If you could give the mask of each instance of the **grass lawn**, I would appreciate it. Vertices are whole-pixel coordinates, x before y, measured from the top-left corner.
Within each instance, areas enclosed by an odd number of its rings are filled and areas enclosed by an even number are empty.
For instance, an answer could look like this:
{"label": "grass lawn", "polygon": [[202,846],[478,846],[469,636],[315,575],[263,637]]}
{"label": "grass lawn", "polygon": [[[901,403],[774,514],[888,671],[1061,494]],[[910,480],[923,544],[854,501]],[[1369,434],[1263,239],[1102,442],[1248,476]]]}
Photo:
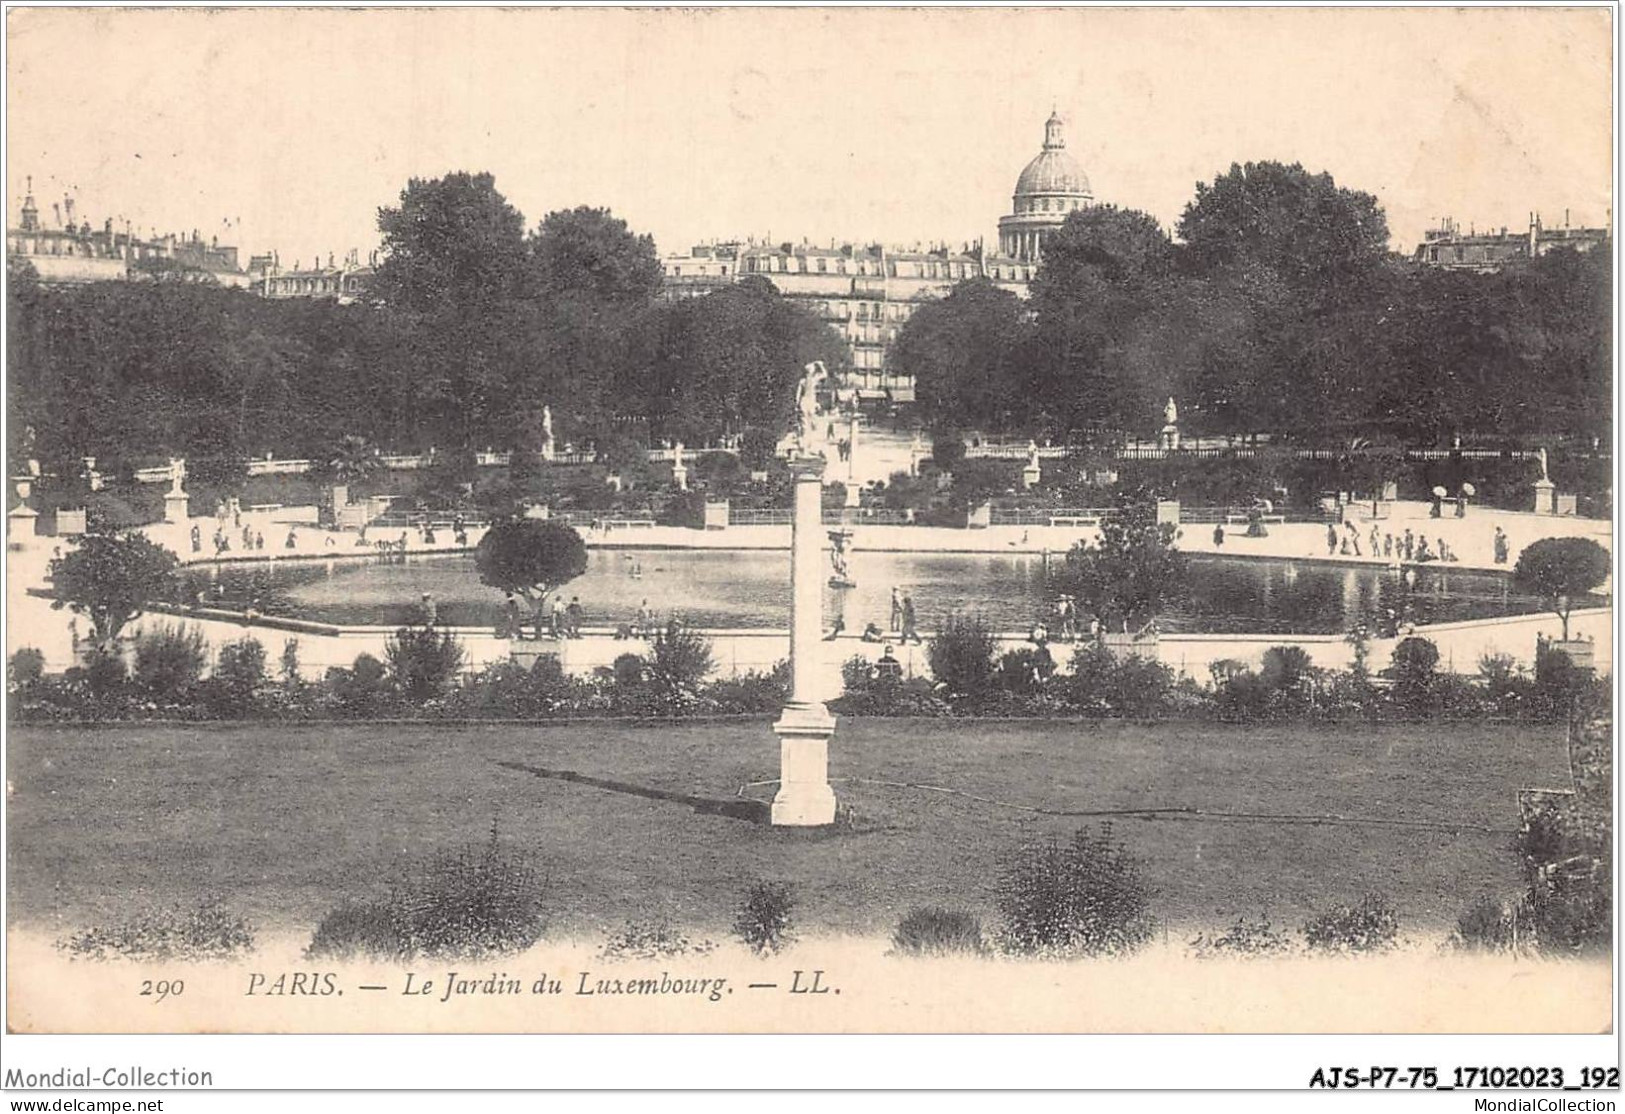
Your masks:
{"label": "grass lawn", "polygon": [[[594,936],[637,916],[664,915],[693,930],[726,934],[739,892],[753,878],[790,881],[798,891],[798,921],[809,931],[888,932],[902,912],[920,903],[968,907],[993,920],[992,889],[1000,856],[1029,837],[1068,833],[1083,822],[928,791],[836,781],[837,796],[857,811],[854,828],[820,833],[776,829],[675,803],[537,776],[499,764],[507,761],[719,799],[777,772],[777,743],[766,723],[717,725],[423,726],[384,725],[11,728],[9,755],[9,890],[12,921],[58,933],[122,917],[135,904],[189,902],[211,893],[263,927],[307,931],[342,898],[377,891],[401,863],[487,837],[495,818],[503,842],[530,850],[550,880],[551,925]],[[1406,930],[1445,929],[1481,889],[1510,893],[1519,885],[1511,841],[1517,788],[1568,783],[1562,728],[1448,725],[1237,728],[1198,724],[1003,724],[843,719],[832,747],[831,776],[937,785],[1007,802],[1066,810],[1188,807],[1236,812],[1410,819],[1462,825],[1459,830],[1205,818],[1118,818],[1115,828],[1146,865],[1156,912],[1179,932],[1267,912],[1275,924],[1295,928],[1310,912],[1378,888],[1394,897]]]}

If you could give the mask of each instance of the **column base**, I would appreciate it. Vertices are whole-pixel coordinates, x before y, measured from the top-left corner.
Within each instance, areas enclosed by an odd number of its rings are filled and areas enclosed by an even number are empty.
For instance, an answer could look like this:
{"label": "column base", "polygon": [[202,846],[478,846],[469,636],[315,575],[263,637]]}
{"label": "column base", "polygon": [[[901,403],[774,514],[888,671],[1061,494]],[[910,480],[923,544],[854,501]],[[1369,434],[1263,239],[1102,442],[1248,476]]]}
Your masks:
{"label": "column base", "polygon": [[836,799],[827,779],[828,747],[836,722],[821,702],[790,703],[772,729],[781,741],[781,776],[780,789],[771,806],[770,819],[773,826],[824,826],[834,822],[837,808]]}

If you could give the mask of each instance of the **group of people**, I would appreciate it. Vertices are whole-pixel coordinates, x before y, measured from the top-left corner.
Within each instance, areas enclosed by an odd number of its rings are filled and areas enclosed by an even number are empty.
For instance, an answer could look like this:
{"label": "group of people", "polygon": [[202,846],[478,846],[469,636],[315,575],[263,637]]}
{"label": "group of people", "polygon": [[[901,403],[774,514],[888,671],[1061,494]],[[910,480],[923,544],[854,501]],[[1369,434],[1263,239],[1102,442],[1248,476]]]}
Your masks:
{"label": "group of people", "polygon": [[[1374,523],[1368,536],[1369,556],[1406,563],[1457,562],[1459,557],[1443,537],[1436,539],[1436,548],[1432,548],[1427,537],[1406,528],[1402,535],[1379,531]],[[1359,529],[1352,523],[1343,523],[1344,531],[1340,533],[1335,524],[1327,524],[1328,556],[1362,557],[1368,555],[1362,550]],[[1507,549],[1505,534],[1497,526],[1495,548],[1496,563],[1506,563]]]}

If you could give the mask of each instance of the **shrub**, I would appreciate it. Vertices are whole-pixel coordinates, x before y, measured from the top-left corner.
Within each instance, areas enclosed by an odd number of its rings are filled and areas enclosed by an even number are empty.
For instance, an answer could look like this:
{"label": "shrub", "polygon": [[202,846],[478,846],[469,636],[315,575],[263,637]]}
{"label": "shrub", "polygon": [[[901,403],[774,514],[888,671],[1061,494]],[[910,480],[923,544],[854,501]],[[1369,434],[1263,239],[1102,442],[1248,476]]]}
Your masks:
{"label": "shrub", "polygon": [[372,903],[348,902],[329,913],[321,922],[305,954],[312,958],[363,955],[379,958],[476,958],[522,951],[541,939],[544,889],[536,871],[522,859],[500,848],[495,824],[488,842],[441,854],[413,866],[394,882],[386,899]]}
{"label": "shrub", "polygon": [[1004,862],[997,888],[998,907],[1004,920],[999,940],[1005,951],[1017,954],[1060,957],[1125,954],[1134,951],[1150,938],[1149,892],[1138,861],[1131,856],[1107,822],[1097,832],[1087,827],[1078,829],[1068,843],[1052,840],[1024,844]]}
{"label": "shrub", "polygon": [[1535,684],[1510,654],[1485,654],[1479,660],[1479,678],[1483,688],[1485,700],[1497,714],[1517,718],[1536,713]]}
{"label": "shrub", "polygon": [[251,636],[221,646],[213,676],[234,696],[245,702],[251,701],[255,693],[266,682],[266,655],[264,646]]}
{"label": "shrub", "polygon": [[1007,692],[1021,694],[1032,694],[1042,689],[1053,675],[1056,667],[1052,656],[1046,647],[1033,648],[1021,648],[1005,652],[998,661],[995,679],[998,688]]}
{"label": "shrub", "polygon": [[793,941],[792,923],[793,897],[789,884],[784,883],[760,881],[753,884],[745,893],[737,912],[734,924],[735,935],[753,951],[759,955],[775,954]]}
{"label": "shrub", "polygon": [[328,670],[325,678],[326,684],[341,714],[356,717],[372,716],[383,708],[389,695],[385,667],[376,657],[363,653],[356,658],[350,669],[335,667]]}
{"label": "shrub", "polygon": [[246,921],[230,913],[220,901],[211,899],[191,908],[180,906],[140,913],[130,920],[84,929],[58,942],[57,947],[75,959],[106,960],[119,957],[144,962],[159,961],[191,962],[226,959],[253,950],[254,932]]}
{"label": "shrub", "polygon": [[927,656],[932,674],[952,698],[974,703],[986,698],[993,689],[995,637],[981,617],[965,617],[954,615],[949,617],[927,645]]}
{"label": "shrub", "polygon": [[1391,699],[1401,711],[1412,716],[1424,716],[1433,710],[1434,698],[1435,671],[1440,654],[1435,644],[1426,638],[1412,636],[1402,640],[1395,646],[1387,676],[1392,680]]}
{"label": "shrub", "polygon": [[628,652],[617,656],[611,666],[611,676],[615,687],[629,690],[641,687],[645,679],[646,659],[640,655]]}
{"label": "shrub", "polygon": [[1447,946],[1458,951],[1499,953],[1509,951],[1513,948],[1513,914],[1497,897],[1486,893],[1481,895],[1458,917],[1455,931],[1447,942]]}
{"label": "shrub", "polygon": [[1253,922],[1240,917],[1223,933],[1212,936],[1200,934],[1189,942],[1189,950],[1195,958],[1279,956],[1288,954],[1294,949],[1290,937],[1273,927],[1267,917]]}
{"label": "shrub", "polygon": [[983,954],[987,949],[980,920],[968,912],[932,907],[911,909],[897,925],[892,938],[895,951],[909,955]]}
{"label": "shrub", "polygon": [[674,624],[653,638],[644,677],[660,707],[667,711],[673,711],[694,700],[703,681],[715,668],[710,641],[701,634]]}
{"label": "shrub", "polygon": [[408,699],[415,703],[422,703],[444,693],[456,677],[466,657],[463,650],[451,631],[425,626],[400,628],[386,645],[385,650],[389,673],[395,684]]}
{"label": "shrub", "polygon": [[1392,949],[1397,944],[1398,916],[1390,899],[1379,891],[1366,894],[1355,906],[1339,906],[1310,920],[1302,929],[1310,950],[1342,954],[1378,952]]}
{"label": "shrub", "polygon": [[602,959],[611,960],[652,960],[693,954],[702,955],[714,951],[715,944],[710,940],[692,941],[680,932],[666,919],[630,920],[620,930],[610,935],[601,952]]}
{"label": "shrub", "polygon": [[38,648],[24,647],[14,653],[9,660],[8,680],[12,690],[27,689],[36,686],[42,680],[44,672],[44,655]]}
{"label": "shrub", "polygon": [[1154,719],[1166,712],[1175,689],[1176,677],[1172,670],[1157,661],[1131,654],[1116,656],[1102,645],[1079,646],[1074,656],[1071,678],[1066,687],[1068,698],[1084,714],[1116,716],[1137,719]]}
{"label": "shrub", "polygon": [[122,697],[128,680],[128,671],[123,658],[119,654],[98,647],[92,649],[85,659],[85,664],[78,672],[78,676],[94,700],[104,703],[114,701]]}
{"label": "shrub", "polygon": [[176,702],[186,699],[199,680],[207,660],[205,640],[200,630],[189,624],[165,624],[148,626],[136,637],[134,679],[137,686],[150,695],[160,699]]}
{"label": "shrub", "polygon": [[279,674],[283,685],[289,688],[297,687],[301,682],[299,644],[297,639],[290,638],[285,640],[279,663]]}
{"label": "shrub", "polygon": [[384,903],[356,904],[346,903],[332,910],[322,918],[305,953],[307,959],[401,958],[403,939],[392,910]]}
{"label": "shrub", "polygon": [[705,690],[704,696],[716,712],[726,714],[776,714],[782,711],[791,689],[789,664],[786,660],[778,663],[772,671],[765,673],[753,671],[741,676],[717,681]]}

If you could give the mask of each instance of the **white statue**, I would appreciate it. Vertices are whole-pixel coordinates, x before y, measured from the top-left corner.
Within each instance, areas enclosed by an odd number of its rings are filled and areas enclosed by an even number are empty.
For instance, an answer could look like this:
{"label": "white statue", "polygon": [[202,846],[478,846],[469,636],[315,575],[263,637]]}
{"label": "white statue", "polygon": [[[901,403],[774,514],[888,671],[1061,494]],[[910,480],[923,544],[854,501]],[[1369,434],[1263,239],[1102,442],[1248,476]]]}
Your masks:
{"label": "white statue", "polygon": [[684,444],[680,439],[675,443],[674,452],[674,470],[681,469],[684,467]]}
{"label": "white statue", "polygon": [[169,478],[171,485],[170,494],[182,494],[183,483],[186,475],[185,458],[171,458],[169,462]]}
{"label": "white statue", "polygon": [[542,426],[545,441],[552,442],[554,438],[553,424],[550,405],[543,405]]}
{"label": "white statue", "polygon": [[810,446],[818,436],[819,407],[817,397],[817,388],[829,375],[821,361],[813,361],[807,365],[797,390],[797,435],[803,452],[812,456]]}
{"label": "white statue", "polygon": [[1176,424],[1178,420],[1178,413],[1174,398],[1170,396],[1164,410],[1165,423],[1171,425]]}
{"label": "white statue", "polygon": [[1538,458],[1541,468],[1541,481],[1549,482],[1547,450],[1545,447],[1540,447],[1537,451]]}
{"label": "white statue", "polygon": [[1038,456],[1038,447],[1035,440],[1030,439],[1027,449],[1028,455],[1028,468],[1035,468],[1039,467]]}

